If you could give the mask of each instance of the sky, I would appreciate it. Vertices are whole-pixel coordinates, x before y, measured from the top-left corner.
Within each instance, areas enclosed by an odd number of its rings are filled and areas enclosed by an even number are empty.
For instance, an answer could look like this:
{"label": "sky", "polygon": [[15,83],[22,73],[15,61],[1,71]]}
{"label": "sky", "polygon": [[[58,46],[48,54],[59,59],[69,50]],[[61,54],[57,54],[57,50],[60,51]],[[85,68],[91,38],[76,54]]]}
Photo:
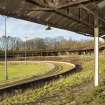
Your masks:
{"label": "sky", "polygon": [[[27,35],[28,40],[29,39],[35,38],[39,37],[44,38],[48,37],[53,38],[61,36],[67,39],[80,40],[85,40],[90,39],[92,38],[88,37],[72,32],[65,30],[54,28],[52,26],[51,30],[45,30],[47,26],[42,25],[35,23],[34,23],[27,21],[13,18],[9,17],[7,17],[7,36],[18,37],[24,40]],[[4,35],[5,25],[5,17],[0,15],[0,37]]]}

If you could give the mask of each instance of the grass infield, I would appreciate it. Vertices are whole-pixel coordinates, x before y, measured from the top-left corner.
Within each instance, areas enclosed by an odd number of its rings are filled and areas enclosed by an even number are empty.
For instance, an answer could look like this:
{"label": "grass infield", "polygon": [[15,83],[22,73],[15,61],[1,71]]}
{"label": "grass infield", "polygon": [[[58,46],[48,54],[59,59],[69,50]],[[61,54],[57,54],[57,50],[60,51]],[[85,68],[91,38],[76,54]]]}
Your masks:
{"label": "grass infield", "polygon": [[[32,75],[37,76],[42,75],[50,71],[53,67],[53,65],[49,63],[26,63],[28,64],[22,63],[9,63],[8,66],[8,78],[10,79],[17,78],[21,77],[19,78],[23,77],[22,78],[25,76],[29,76]],[[4,80],[5,79],[4,74],[5,76],[4,67],[4,63],[0,63],[0,81]]]}

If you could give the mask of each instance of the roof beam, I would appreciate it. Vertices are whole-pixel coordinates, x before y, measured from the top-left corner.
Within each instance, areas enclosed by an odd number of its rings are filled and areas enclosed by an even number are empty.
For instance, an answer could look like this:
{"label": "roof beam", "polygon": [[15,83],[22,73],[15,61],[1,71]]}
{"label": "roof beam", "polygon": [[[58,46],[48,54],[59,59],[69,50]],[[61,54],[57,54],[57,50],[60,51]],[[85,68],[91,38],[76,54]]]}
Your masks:
{"label": "roof beam", "polygon": [[77,1],[73,1],[69,3],[62,5],[58,6],[57,9],[61,9],[66,8],[77,5],[84,4],[88,3],[89,2],[94,0],[75,0]]}
{"label": "roof beam", "polygon": [[[95,18],[96,14],[95,13],[85,6],[84,5],[80,5],[81,8],[85,10],[89,13],[92,14]],[[98,16],[96,17],[105,24],[105,20],[102,18]],[[104,27],[103,27],[98,26],[102,29],[103,28],[104,31]]]}
{"label": "roof beam", "polygon": [[39,8],[31,9],[27,10],[32,12],[33,11],[45,11],[45,12],[49,11],[51,11],[49,12],[54,11],[54,9],[48,8],[43,8],[37,7]]}
{"label": "roof beam", "polygon": [[[80,5],[80,9],[81,8],[85,10],[89,13],[93,15],[94,17],[95,15],[95,13],[91,10],[85,6],[84,5]],[[97,18],[100,20],[105,23],[105,20],[102,18],[98,16]]]}
{"label": "roof beam", "polygon": [[87,23],[87,22],[84,21],[79,19],[80,18],[76,18],[73,14],[69,12],[69,15],[57,9],[56,8],[55,13],[56,13],[69,19],[71,19],[78,22],[79,23],[83,24],[83,25],[87,26],[92,29],[94,27],[92,25]]}
{"label": "roof beam", "polygon": [[35,8],[35,9],[29,11],[53,11],[54,9],[49,7],[49,6],[39,4],[39,3],[33,0],[26,0],[26,2],[31,3],[31,4],[39,6],[39,8]]}
{"label": "roof beam", "polygon": [[36,5],[40,7],[42,7],[49,8],[53,6],[50,6],[48,0],[43,1],[46,3],[40,2],[42,3],[40,3],[34,0],[25,0],[25,1],[34,5]]}
{"label": "roof beam", "polygon": [[[79,23],[81,23],[87,26],[92,29],[93,26],[84,21],[77,18],[71,13],[69,11],[69,15],[67,14],[62,12],[61,9],[57,9],[60,7],[57,8],[49,7],[49,10],[54,10],[55,12],[56,13],[69,19],[71,19],[78,22]],[[73,1],[71,5],[76,4],[84,3],[85,2],[86,3],[88,1],[89,2],[91,0],[79,0],[78,3],[76,0],[75,4]],[[32,0],[25,0],[29,2],[32,1],[33,4],[36,5],[36,2]],[[47,8],[43,5],[37,5],[43,8]],[[70,6],[70,5],[71,4],[67,5]],[[64,5],[63,6],[64,8]],[[66,6],[66,5],[65,4],[65,6]]]}
{"label": "roof beam", "polygon": [[37,2],[33,0],[25,0],[25,1],[34,5],[36,5],[40,7],[44,7],[42,5]]}
{"label": "roof beam", "polygon": [[[60,6],[56,5],[58,3],[54,0],[53,1],[54,5],[52,6],[48,5],[48,1],[46,1],[47,3],[47,5],[42,5],[37,2],[33,0],[26,0],[26,2],[28,2],[32,4],[37,5],[41,7],[43,7],[43,6],[48,8],[52,8],[61,9],[66,8],[77,5],[84,4],[88,3],[89,2],[94,0],[84,0],[70,1],[69,3],[61,5]],[[53,8],[53,6],[54,6],[54,7]],[[57,6],[58,6],[58,7],[57,8]]]}

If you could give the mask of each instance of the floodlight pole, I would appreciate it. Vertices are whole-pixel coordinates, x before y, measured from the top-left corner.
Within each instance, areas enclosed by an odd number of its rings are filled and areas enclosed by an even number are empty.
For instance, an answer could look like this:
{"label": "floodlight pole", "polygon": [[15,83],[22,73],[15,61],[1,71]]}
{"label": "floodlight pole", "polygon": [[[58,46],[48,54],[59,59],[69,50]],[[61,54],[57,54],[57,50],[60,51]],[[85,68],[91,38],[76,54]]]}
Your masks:
{"label": "floodlight pole", "polygon": [[95,87],[97,87],[99,84],[99,32],[98,19],[96,15],[94,18],[94,38],[95,44],[94,48],[95,58],[95,75],[94,75],[95,77],[94,80],[95,78],[94,83]]}
{"label": "floodlight pole", "polygon": [[6,33],[7,29],[7,17],[5,15],[5,80],[8,80],[8,76],[7,65],[7,31]]}

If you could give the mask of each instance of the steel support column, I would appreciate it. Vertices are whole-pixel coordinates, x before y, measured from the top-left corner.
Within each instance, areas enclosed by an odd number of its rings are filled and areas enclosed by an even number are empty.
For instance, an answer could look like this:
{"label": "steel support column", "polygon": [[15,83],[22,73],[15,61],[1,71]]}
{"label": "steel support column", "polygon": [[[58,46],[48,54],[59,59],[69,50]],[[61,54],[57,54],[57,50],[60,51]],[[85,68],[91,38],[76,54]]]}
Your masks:
{"label": "steel support column", "polygon": [[98,23],[98,19],[99,18],[95,17],[94,26],[94,38],[95,44],[94,48],[95,58],[95,77],[94,80],[95,78],[94,84],[96,88],[99,84],[99,30]]}

